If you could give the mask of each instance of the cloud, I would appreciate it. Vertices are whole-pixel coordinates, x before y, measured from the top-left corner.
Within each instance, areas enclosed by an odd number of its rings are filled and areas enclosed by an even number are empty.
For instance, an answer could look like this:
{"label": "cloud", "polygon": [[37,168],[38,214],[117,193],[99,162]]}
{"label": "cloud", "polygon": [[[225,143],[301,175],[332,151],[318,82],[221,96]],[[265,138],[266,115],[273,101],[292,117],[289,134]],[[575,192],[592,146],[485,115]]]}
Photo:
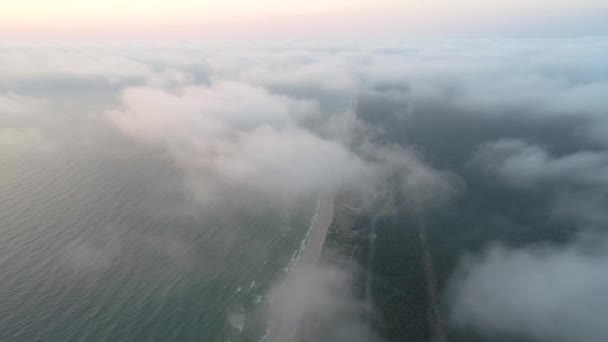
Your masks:
{"label": "cloud", "polygon": [[48,104],[46,100],[28,96],[24,96],[10,93],[5,95],[0,95],[0,119],[18,119],[19,116],[26,116],[38,113],[47,108]]}
{"label": "cloud", "polygon": [[471,163],[486,172],[496,176],[514,186],[525,187],[559,183],[583,186],[608,186],[608,154],[603,151],[580,151],[562,156],[552,156],[542,147],[533,145],[521,140],[511,139],[506,139],[482,145]]}
{"label": "cloud", "polygon": [[[188,175],[189,186],[205,196],[219,191],[222,186],[263,188],[292,194],[315,191],[320,188],[332,188],[369,175],[375,167],[367,164],[334,138],[342,128],[342,115],[348,111],[353,95],[366,86],[360,83],[375,71],[371,57],[374,53],[392,55],[390,51],[345,44],[339,47],[320,44],[262,44],[255,46],[214,48],[208,45],[168,44],[49,44],[41,47],[29,44],[4,44],[0,50],[7,87],[20,93],[37,92],[41,84],[52,83],[54,89],[67,89],[65,94],[73,95],[72,91],[96,93],[95,101],[106,101],[94,109],[112,106],[112,93],[120,94],[119,104],[122,108],[110,111],[111,122],[123,132],[158,148],[165,148]],[[26,102],[26,95],[10,95],[5,102],[16,110]],[[70,100],[51,92],[44,94],[55,107]],[[107,99],[99,97],[99,85],[95,81],[109,84]]]}
{"label": "cloud", "polygon": [[318,55],[319,61],[294,63],[282,67],[272,63],[272,59],[263,65],[257,64],[249,69],[244,71],[241,78],[250,82],[261,84],[276,89],[290,90],[295,93],[298,89],[308,91],[312,93],[322,91],[336,95],[353,92],[358,86],[358,81],[356,78],[351,66],[343,60],[330,55]]}
{"label": "cloud", "polygon": [[5,45],[0,47],[0,73],[3,77],[3,82],[16,82],[22,80],[38,81],[48,79],[60,79],[64,77],[71,77],[101,79],[111,82],[116,82],[127,79],[144,78],[151,74],[151,69],[146,65],[139,63],[112,50],[93,49],[80,46],[42,46],[28,45],[15,47]]}
{"label": "cloud", "polygon": [[475,40],[423,41],[394,46],[391,53],[379,48],[367,50],[367,62],[361,64],[358,69],[367,84],[401,84],[407,86],[403,96],[416,106],[432,104],[445,108],[445,112],[463,111],[483,117],[509,117],[522,120],[551,120],[556,117],[572,117],[577,119],[582,131],[589,140],[605,144],[608,131],[608,122],[604,114],[608,108],[603,95],[608,91],[608,75],[601,62],[607,58],[606,49],[608,41],[604,38],[554,40],[549,39],[527,40],[482,39]]}
{"label": "cloud", "polygon": [[480,255],[465,259],[450,284],[450,321],[458,327],[479,331],[489,338],[500,336],[525,337],[541,341],[582,341],[589,342],[604,341],[608,333],[605,318],[608,314],[608,255],[606,251],[608,240],[605,235],[584,236],[565,246],[533,246],[521,248],[510,248],[499,245],[493,246]]}
{"label": "cloud", "polygon": [[394,145],[381,146],[374,144],[365,144],[361,149],[362,154],[370,157],[383,171],[388,173],[385,177],[392,182],[398,182],[397,188],[402,194],[403,202],[403,209],[419,213],[438,208],[447,203],[464,189],[464,181],[455,174],[448,171],[437,170],[426,163],[421,156],[412,150]]}
{"label": "cloud", "polygon": [[328,264],[299,266],[290,271],[285,280],[276,284],[270,291],[270,300],[269,315],[272,322],[279,321],[293,323],[295,329],[306,326],[305,330],[300,329],[298,334],[308,339],[320,341],[351,341],[363,338],[367,341],[381,341],[363,319],[366,308],[363,302],[355,298],[353,291],[353,275],[352,270],[347,270]]}
{"label": "cloud", "polygon": [[608,213],[605,209],[608,205],[608,194],[606,189],[601,188],[597,189],[588,189],[580,191],[566,191],[560,194],[554,199],[549,213],[554,222],[562,222],[573,223],[587,228],[598,228],[605,227],[608,223]]}
{"label": "cloud", "polygon": [[603,209],[608,203],[608,153],[603,150],[577,150],[557,156],[548,152],[546,148],[516,139],[505,139],[488,143],[482,144],[469,164],[481,172],[479,176],[487,179],[487,182],[497,181],[518,190],[532,190],[546,197],[546,206],[537,209],[546,211],[547,219],[553,224],[569,224],[581,229],[598,228],[608,223],[608,217]]}
{"label": "cloud", "polygon": [[212,199],[225,189],[242,189],[291,198],[295,196],[318,193],[367,176],[369,171],[366,164],[338,142],[326,139],[298,126],[298,120],[318,109],[314,102],[297,100],[271,93],[263,88],[230,81],[219,81],[208,86],[187,86],[173,93],[158,88],[141,88],[127,89],[123,94],[122,109],[108,112],[108,116],[113,124],[127,134],[166,150],[188,176],[189,185],[200,199]]}
{"label": "cloud", "polygon": [[[9,90],[0,97],[0,120],[18,124],[0,129],[0,145],[31,147],[47,137],[88,136],[92,142],[70,145],[74,148],[90,148],[100,137],[121,149],[125,142],[102,129],[99,121],[88,121],[89,107],[104,113],[105,122],[179,168],[184,177],[183,190],[194,197],[197,210],[209,209],[203,205],[228,197],[242,199],[252,206],[282,204],[296,198],[348,186],[372,189],[386,179],[396,182],[404,201],[401,209],[424,213],[440,209],[456,197],[476,190],[464,187],[469,174],[459,173],[464,162],[483,175],[474,181],[485,184],[505,183],[517,190],[548,190],[548,218],[558,223],[597,228],[606,224],[608,157],[605,150],[608,134],[606,111],[608,41],[604,38],[553,40],[494,40],[414,41],[403,43],[290,43],[229,45],[193,44],[147,44],[27,46],[3,46],[0,50],[0,86]],[[586,293],[605,298],[605,294],[592,284],[606,285],[600,268],[607,261],[604,255],[579,241],[567,246],[507,248],[498,246],[464,263],[454,282],[453,313],[457,324],[496,334],[526,335],[540,339],[571,341],[577,332],[591,341],[603,331],[594,325],[605,315]],[[331,322],[334,314],[344,320],[328,333],[340,340],[350,324],[356,331],[360,302],[335,296],[349,281],[350,271],[324,266],[305,270],[275,290],[277,304],[298,320],[317,314]],[[103,240],[92,244],[78,242],[66,258],[86,268],[107,268],[123,250],[107,248],[116,242]],[[341,142],[346,114],[358,111],[352,143]],[[553,124],[567,117],[573,125],[552,133]],[[576,143],[563,148],[562,130],[573,134]],[[180,244],[168,242],[167,255],[182,255]],[[576,301],[579,297],[597,316],[589,318]],[[34,118],[27,113],[47,113],[48,119]],[[359,107],[350,108],[352,98],[360,97]],[[171,186],[154,185],[160,192]],[[546,291],[538,284],[552,284]],[[77,114],[65,115],[65,107]],[[90,102],[102,102],[94,108]],[[150,245],[166,243],[163,239]]]}

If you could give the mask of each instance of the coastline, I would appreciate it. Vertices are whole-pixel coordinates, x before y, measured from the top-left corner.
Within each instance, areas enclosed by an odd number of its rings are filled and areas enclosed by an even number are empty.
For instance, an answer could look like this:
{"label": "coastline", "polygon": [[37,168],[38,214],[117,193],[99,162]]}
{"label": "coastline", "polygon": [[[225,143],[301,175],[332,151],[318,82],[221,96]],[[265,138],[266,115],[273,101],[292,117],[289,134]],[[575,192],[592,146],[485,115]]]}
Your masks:
{"label": "coastline", "polygon": [[306,246],[295,266],[302,264],[314,264],[319,260],[329,228],[333,222],[334,218],[334,208],[335,204],[334,195],[325,194],[319,196],[319,203],[315,215],[314,222],[312,222],[311,233],[306,244]]}
{"label": "coastline", "polygon": [[[305,246],[301,254],[287,274],[286,278],[293,276],[294,271],[299,268],[317,263],[321,255],[328,231],[333,222],[334,218],[335,197],[333,193],[331,194],[320,194],[317,207],[311,223],[310,232],[306,239]],[[271,342],[291,342],[295,341],[298,331],[301,322],[287,319],[288,316],[279,315],[279,317],[271,317],[268,333],[266,341]]]}

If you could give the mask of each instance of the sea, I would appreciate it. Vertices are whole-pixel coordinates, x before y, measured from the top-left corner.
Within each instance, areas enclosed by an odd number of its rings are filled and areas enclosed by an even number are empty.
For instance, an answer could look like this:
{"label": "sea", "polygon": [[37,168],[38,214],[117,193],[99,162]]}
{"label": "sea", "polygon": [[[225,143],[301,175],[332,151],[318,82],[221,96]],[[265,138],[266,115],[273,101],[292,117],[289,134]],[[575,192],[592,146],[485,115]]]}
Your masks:
{"label": "sea", "polygon": [[274,202],[251,204],[246,201],[232,198],[203,203],[190,193],[184,174],[166,153],[124,137],[101,119],[56,115],[57,120],[40,119],[43,123],[29,129],[27,123],[0,132],[0,192],[0,341],[263,341],[267,326],[266,312],[272,287],[282,278],[301,248],[314,211],[316,200],[304,198],[296,203],[277,207]]}

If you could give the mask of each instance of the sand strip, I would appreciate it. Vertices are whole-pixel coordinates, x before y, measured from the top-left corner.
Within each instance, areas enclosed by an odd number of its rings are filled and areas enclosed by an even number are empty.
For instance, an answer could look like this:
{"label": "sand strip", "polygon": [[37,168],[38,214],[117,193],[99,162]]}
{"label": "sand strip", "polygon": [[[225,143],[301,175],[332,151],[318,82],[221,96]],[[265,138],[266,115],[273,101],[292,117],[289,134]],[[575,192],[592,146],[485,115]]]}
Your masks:
{"label": "sand strip", "polygon": [[[304,250],[287,275],[288,279],[300,267],[314,264],[319,260],[328,231],[333,221],[334,215],[334,194],[321,194],[313,220]],[[281,317],[272,317],[270,323],[267,341],[272,342],[291,342],[295,341],[301,321],[285,319],[287,316],[278,315]]]}

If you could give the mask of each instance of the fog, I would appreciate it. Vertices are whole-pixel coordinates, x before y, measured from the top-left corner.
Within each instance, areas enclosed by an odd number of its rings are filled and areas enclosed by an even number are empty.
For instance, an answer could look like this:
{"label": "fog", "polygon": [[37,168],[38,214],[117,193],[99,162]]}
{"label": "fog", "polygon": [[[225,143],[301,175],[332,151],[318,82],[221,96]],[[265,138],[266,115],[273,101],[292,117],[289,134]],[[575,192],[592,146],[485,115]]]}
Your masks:
{"label": "fog", "polygon": [[516,249],[498,245],[491,247],[481,255],[466,259],[454,279],[450,317],[455,323],[463,327],[479,329],[491,339],[497,336],[530,337],[540,341],[603,341],[608,332],[603,320],[606,315],[606,297],[608,289],[608,279],[605,269],[607,260],[605,253],[606,236],[602,234],[598,236],[584,236],[565,246],[542,245]]}
{"label": "fog", "polygon": [[[504,242],[498,238],[486,240],[480,249],[463,250],[456,271],[448,276],[445,300],[449,325],[456,329],[473,330],[485,336],[513,335],[545,341],[602,341],[608,332],[603,323],[608,292],[605,250],[608,195],[608,68],[608,40],[603,38],[529,39],[418,40],[407,42],[367,42],[333,45],[300,42],[207,44],[197,43],[98,43],[0,44],[0,152],[5,156],[54,159],[77,147],[111,156],[128,149],[133,157],[137,148],[152,151],[165,166],[177,170],[179,176],[148,187],[162,195],[150,211],[171,217],[214,214],[229,216],[243,208],[259,206],[285,211],[324,192],[353,191],[372,202],[375,190],[393,179],[399,182],[400,210],[431,217],[463,198],[472,198],[487,191],[511,193],[543,203],[532,209],[544,226],[567,225],[573,233],[557,241]],[[362,304],[349,290],[355,271],[325,264],[300,269],[283,283],[281,276],[270,292],[276,308],[299,322],[310,316],[332,322],[327,340],[348,341],[360,334],[379,339],[361,320]],[[103,270],[120,258],[126,245],[142,241],[140,248],[154,251],[175,267],[190,271],[194,262],[187,242],[161,234],[132,236],[113,226],[97,241],[75,241],[60,261],[79,272]],[[500,211],[509,204],[506,195],[494,211],[504,222],[517,223],[530,232],[539,227]],[[464,228],[445,228],[442,233],[459,236]],[[166,206],[181,209],[167,213]]]}

